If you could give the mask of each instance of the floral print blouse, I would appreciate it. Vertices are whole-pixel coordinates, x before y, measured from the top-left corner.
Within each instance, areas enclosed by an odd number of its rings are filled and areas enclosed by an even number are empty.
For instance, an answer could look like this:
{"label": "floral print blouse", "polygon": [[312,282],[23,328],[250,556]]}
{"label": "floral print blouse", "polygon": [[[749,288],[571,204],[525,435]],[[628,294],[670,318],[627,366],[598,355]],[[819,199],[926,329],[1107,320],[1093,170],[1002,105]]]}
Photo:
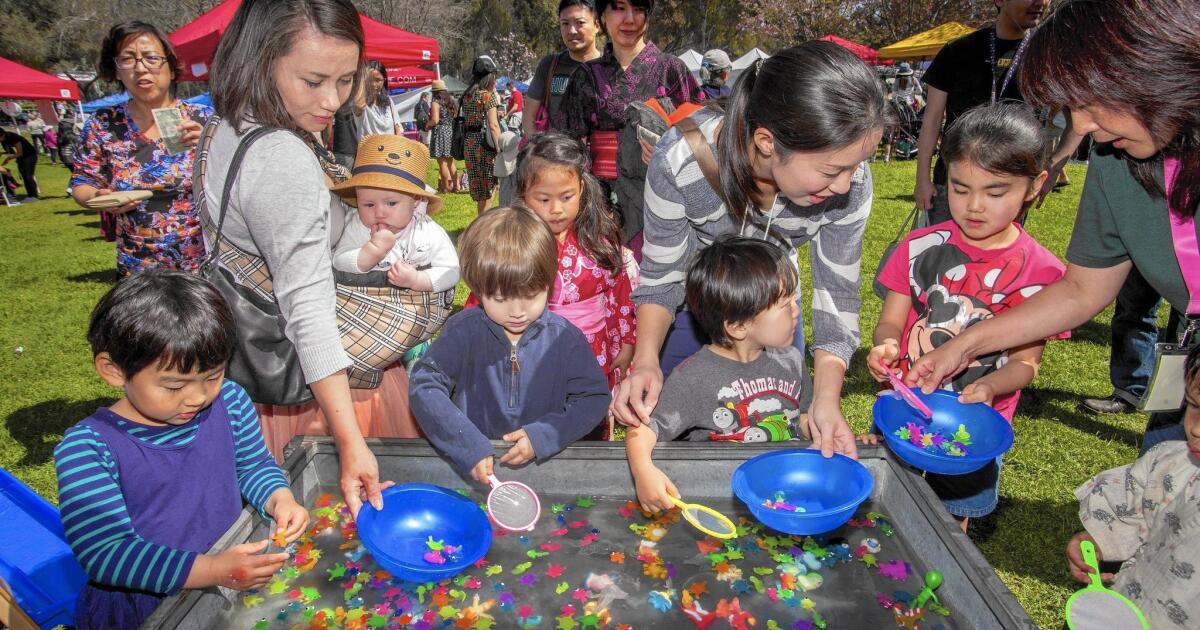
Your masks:
{"label": "floral print blouse", "polygon": [[[150,190],[155,194],[130,211],[119,215],[116,220],[117,268],[122,277],[152,267],[180,270],[196,270],[205,252],[199,220],[192,202],[192,172],[194,148],[175,154],[167,153],[163,139],[150,140],[138,128],[124,103],[95,113],[86,123],[77,141],[70,187],[85,185],[117,191]],[[185,118],[204,124],[213,113],[210,107],[175,101],[175,105]]]}

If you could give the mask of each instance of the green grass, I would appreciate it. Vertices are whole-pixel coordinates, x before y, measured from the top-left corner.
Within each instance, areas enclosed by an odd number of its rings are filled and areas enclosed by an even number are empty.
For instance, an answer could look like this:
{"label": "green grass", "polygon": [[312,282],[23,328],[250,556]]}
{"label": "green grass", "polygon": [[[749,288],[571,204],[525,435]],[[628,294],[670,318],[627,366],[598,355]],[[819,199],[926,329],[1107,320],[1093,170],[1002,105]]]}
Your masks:
{"label": "green grass", "polygon": [[[65,198],[66,170],[43,161],[37,172],[46,200],[0,210],[0,418],[0,463],[52,501],[56,496],[52,452],[64,429],[119,395],[96,377],[84,336],[90,309],[114,279],[114,246],[98,238],[98,217]],[[1063,552],[1066,540],[1080,528],[1072,489],[1098,471],[1133,461],[1145,418],[1139,415],[1098,418],[1080,413],[1075,405],[1082,396],[1107,396],[1108,321],[1112,311],[1075,331],[1073,340],[1050,343],[1039,380],[1025,391],[1015,422],[1017,442],[1006,458],[1001,487],[1001,505],[995,514],[972,524],[972,537],[1019,600],[1041,627],[1060,627],[1062,606],[1074,586],[1067,575]],[[863,279],[872,278],[881,253],[910,209],[914,163],[875,164],[875,203],[864,249]],[[1074,183],[1032,214],[1028,227],[1035,237],[1061,257],[1066,248],[1085,169],[1075,164],[1068,169]],[[875,388],[859,357],[849,375],[843,409],[857,431],[867,429]],[[455,237],[474,217],[474,204],[466,194],[445,195],[446,207],[437,218]],[[881,305],[864,281],[861,325],[868,341]],[[459,286],[457,304],[465,300],[465,287]],[[805,293],[812,286],[805,275]]]}

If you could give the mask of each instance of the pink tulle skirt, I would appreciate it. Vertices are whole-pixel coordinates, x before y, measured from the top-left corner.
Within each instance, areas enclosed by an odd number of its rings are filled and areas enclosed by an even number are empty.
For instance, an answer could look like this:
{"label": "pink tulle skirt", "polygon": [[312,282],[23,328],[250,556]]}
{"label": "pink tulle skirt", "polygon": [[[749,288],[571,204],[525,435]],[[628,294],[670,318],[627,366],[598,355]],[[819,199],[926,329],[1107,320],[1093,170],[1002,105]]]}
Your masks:
{"label": "pink tulle skirt", "polygon": [[[409,407],[407,373],[402,364],[397,363],[384,371],[379,387],[372,389],[351,389],[354,413],[363,437],[378,437],[417,438],[422,436]],[[325,418],[315,400],[302,405],[289,406],[256,404],[266,445],[278,462],[282,462],[284,446],[295,436],[330,435]]]}

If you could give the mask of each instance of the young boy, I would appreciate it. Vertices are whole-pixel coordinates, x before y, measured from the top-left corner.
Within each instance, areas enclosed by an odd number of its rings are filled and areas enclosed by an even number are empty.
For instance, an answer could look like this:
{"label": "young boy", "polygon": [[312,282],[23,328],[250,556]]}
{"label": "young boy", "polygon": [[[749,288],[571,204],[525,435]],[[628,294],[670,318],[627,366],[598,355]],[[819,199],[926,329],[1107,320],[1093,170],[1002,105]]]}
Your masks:
{"label": "young boy", "polygon": [[513,445],[499,460],[511,466],[547,459],[590,432],[605,417],[610,397],[606,380],[581,330],[546,308],[548,294],[555,281],[558,264],[556,239],[544,222],[526,208],[497,208],[480,215],[459,239],[462,276],[483,307],[467,309],[451,317],[423,359],[412,370],[409,404],[428,439],[463,473],[486,485],[493,470],[494,449],[488,439],[501,439]]}
{"label": "young boy", "polygon": [[224,379],[224,368],[233,349],[233,315],[220,293],[201,277],[184,273],[150,270],[123,280],[103,297],[93,312],[88,333],[97,372],[109,384],[124,390],[124,396],[109,408],[102,408],[66,431],[55,452],[61,516],[67,539],[90,579],[80,595],[76,613],[76,628],[131,628],[139,626],[164,598],[183,589],[217,585],[242,590],[263,586],[288,557],[287,553],[261,554],[268,541],[238,545],[220,554],[205,553],[241,514],[243,497],[265,518],[273,518],[288,542],[299,538],[308,523],[308,511],[296,503],[283,474],[264,445],[255,408],[242,387]]}
{"label": "young boy", "polygon": [[1102,579],[1137,605],[1152,628],[1195,628],[1200,621],[1199,576],[1195,575],[1195,567],[1200,564],[1200,548],[1195,539],[1196,527],[1200,520],[1200,345],[1189,352],[1185,366],[1185,441],[1165,441],[1155,446],[1131,464],[1103,472],[1075,490],[1080,506],[1080,519],[1086,530],[1074,535],[1066,549],[1071,575],[1081,582],[1090,582],[1079,546],[1081,539],[1094,541],[1098,560],[1124,562],[1117,575],[1102,574]]}
{"label": "young boy", "polygon": [[627,455],[641,506],[650,512],[672,508],[670,497],[679,495],[671,480],[652,463],[652,452],[656,442],[671,440],[691,429],[690,439],[748,442],[781,441],[802,437],[808,440],[807,410],[811,400],[811,384],[802,353],[791,344],[800,311],[795,300],[797,272],[780,248],[755,238],[722,237],[698,254],[687,275],[686,290],[689,309],[712,342],[679,365],[666,382],[649,424],[628,429],[626,440]]}

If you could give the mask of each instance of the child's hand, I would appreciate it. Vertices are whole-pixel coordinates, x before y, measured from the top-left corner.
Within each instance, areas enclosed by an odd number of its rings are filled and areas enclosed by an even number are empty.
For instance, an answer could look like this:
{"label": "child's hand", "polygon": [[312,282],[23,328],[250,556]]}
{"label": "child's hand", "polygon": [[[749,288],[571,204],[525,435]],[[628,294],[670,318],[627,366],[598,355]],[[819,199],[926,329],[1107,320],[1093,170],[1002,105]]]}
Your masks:
{"label": "child's hand", "polygon": [[487,456],[479,461],[471,470],[471,477],[483,485],[490,485],[489,477],[493,476],[493,456]]}
{"label": "child's hand", "polygon": [[415,284],[420,272],[413,266],[403,261],[397,260],[389,269],[387,275],[388,282],[393,285],[402,288],[411,288]]}
{"label": "child's hand", "polygon": [[873,347],[869,353],[867,359],[867,366],[871,374],[879,382],[887,381],[887,373],[882,370],[881,363],[889,368],[894,367],[898,361],[899,357],[899,346],[893,340],[889,340],[884,343]]}
{"label": "child's hand", "polygon": [[277,533],[283,532],[287,544],[297,540],[303,533],[309,521],[309,514],[307,509],[297,503],[289,489],[276,490],[278,494],[270,512],[278,527]]}
{"label": "child's hand", "polygon": [[[1084,531],[1076,534],[1070,539],[1067,545],[1066,552],[1070,573],[1073,578],[1080,582],[1087,583],[1091,582],[1090,569],[1084,561],[1080,547],[1080,542],[1086,540],[1095,543],[1094,539],[1088,532]],[[1111,573],[1101,573],[1101,581],[1110,583],[1116,576]],[[1102,554],[1100,547],[1095,546],[1097,563],[1102,562]]]}
{"label": "child's hand", "polygon": [[882,436],[871,432],[870,432],[856,436],[857,440],[865,445],[879,445],[882,441]]}
{"label": "child's hand", "polygon": [[370,238],[370,242],[382,250],[387,251],[391,249],[396,243],[396,235],[386,227],[378,226],[372,226],[372,233]]}
{"label": "child's hand", "polygon": [[995,390],[991,385],[984,381],[980,381],[967,385],[961,392],[958,401],[965,404],[981,402],[991,406],[995,395]]}
{"label": "child's hand", "polygon": [[265,540],[255,543],[247,543],[235,546],[226,551],[216,555],[204,556],[208,561],[212,578],[207,585],[216,584],[236,590],[250,590],[265,585],[289,558],[289,554],[283,553],[260,555],[269,542]]}
{"label": "child's hand", "polygon": [[636,494],[643,511],[656,512],[670,509],[675,506],[670,497],[678,497],[679,493],[670,478],[656,466],[650,465],[639,474],[634,474]]}
{"label": "child's hand", "polygon": [[536,456],[530,440],[524,429],[521,429],[507,434],[501,437],[505,442],[516,443],[501,457],[500,462],[511,466],[519,466],[530,461]]}

